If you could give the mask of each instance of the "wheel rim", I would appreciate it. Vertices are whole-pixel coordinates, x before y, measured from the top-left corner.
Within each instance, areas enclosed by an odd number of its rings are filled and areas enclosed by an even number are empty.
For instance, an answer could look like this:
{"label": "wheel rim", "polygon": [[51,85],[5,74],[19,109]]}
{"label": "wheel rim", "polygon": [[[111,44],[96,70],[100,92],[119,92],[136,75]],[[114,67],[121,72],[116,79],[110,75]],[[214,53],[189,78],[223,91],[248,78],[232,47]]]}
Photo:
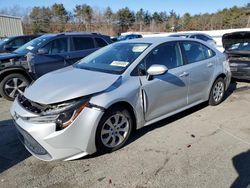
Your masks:
{"label": "wheel rim", "polygon": [[101,132],[101,140],[102,142],[106,147],[113,148],[121,144],[127,137],[130,126],[130,124],[128,120],[125,115],[124,115],[120,113],[118,114],[116,114],[108,118],[104,124],[103,124]]}
{"label": "wheel rim", "polygon": [[218,81],[214,87],[213,92],[213,98],[216,103],[220,101],[222,99],[224,92],[224,83],[220,81],[219,83]]}
{"label": "wheel rim", "polygon": [[6,94],[7,95],[11,98],[15,98],[18,94],[23,94],[24,91],[28,84],[26,81],[19,78],[12,78],[10,79],[6,82],[4,86],[4,90]]}

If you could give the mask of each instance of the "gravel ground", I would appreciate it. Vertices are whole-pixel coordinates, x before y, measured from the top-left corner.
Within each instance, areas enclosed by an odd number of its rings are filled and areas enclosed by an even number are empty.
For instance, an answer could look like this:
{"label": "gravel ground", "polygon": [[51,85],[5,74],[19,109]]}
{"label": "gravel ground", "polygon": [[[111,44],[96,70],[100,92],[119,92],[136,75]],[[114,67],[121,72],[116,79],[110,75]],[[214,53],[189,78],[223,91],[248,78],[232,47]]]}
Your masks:
{"label": "gravel ground", "polygon": [[62,188],[75,187],[133,187],[137,188],[154,187],[217,187],[224,188],[228,187],[243,188],[250,187],[250,83],[238,83],[232,84],[225,100],[220,106],[212,107],[203,104],[195,107],[189,110],[144,128],[135,132],[127,146],[111,154],[99,155],[95,154],[78,160],[67,162],[60,161],[50,162],[43,162],[30,155],[21,144],[16,136],[14,127],[10,119],[9,110],[11,103],[0,98],[0,188],[25,187],[58,187]]}

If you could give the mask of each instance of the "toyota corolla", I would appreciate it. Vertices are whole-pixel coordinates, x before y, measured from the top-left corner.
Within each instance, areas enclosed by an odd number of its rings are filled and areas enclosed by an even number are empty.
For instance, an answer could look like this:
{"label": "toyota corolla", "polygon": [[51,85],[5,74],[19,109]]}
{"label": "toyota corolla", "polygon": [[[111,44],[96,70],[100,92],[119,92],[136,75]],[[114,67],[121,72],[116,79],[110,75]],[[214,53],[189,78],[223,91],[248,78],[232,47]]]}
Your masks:
{"label": "toyota corolla", "polygon": [[11,113],[21,140],[27,149],[37,158],[48,161],[61,159],[66,160],[73,160],[97,152],[112,152],[125,145],[132,131],[151,124],[203,102],[208,101],[210,105],[218,105],[223,99],[224,93],[230,83],[231,75],[229,66],[225,56],[213,47],[201,41],[193,39],[171,38],[143,38],[115,43],[97,51],[73,65],[45,75],[40,78],[25,90],[24,94],[16,98],[11,109]]}

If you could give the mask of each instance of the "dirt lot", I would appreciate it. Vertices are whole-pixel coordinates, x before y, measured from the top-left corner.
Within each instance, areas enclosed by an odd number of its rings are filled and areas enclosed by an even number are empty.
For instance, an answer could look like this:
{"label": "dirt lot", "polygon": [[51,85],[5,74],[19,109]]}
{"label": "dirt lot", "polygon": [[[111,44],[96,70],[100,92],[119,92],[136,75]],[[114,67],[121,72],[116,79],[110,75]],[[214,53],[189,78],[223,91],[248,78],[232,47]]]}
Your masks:
{"label": "dirt lot", "polygon": [[10,119],[9,111],[10,103],[0,98],[0,187],[4,188],[17,187],[108,187],[134,187],[138,188],[151,187],[234,187],[241,188],[250,186],[250,83],[238,83],[232,85],[224,102],[220,105],[216,107],[211,107],[204,104],[198,106],[192,109],[137,131],[132,137],[129,144],[120,150],[110,154],[102,155],[93,155],[78,160],[67,162],[60,161],[52,162],[43,162],[31,156],[24,148],[17,139],[13,125]]}

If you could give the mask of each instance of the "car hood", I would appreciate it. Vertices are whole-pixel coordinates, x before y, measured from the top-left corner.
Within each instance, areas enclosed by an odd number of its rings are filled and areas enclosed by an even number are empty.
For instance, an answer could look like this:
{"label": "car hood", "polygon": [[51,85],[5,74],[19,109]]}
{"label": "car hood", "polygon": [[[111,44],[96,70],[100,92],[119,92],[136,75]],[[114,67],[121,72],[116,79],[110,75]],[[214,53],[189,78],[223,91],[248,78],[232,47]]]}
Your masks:
{"label": "car hood", "polygon": [[222,36],[222,40],[223,46],[225,49],[226,50],[232,45],[238,43],[246,42],[250,42],[250,32],[235,32],[233,33],[229,33],[225,34]]}
{"label": "car hood", "polygon": [[121,75],[110,74],[87,70],[75,68],[71,66],[47,74],[41,77],[25,90],[24,95],[29,100],[42,104],[52,104],[61,102],[73,99],[80,97],[87,96],[92,94],[101,92],[109,88],[112,84],[116,82]]}
{"label": "car hood", "polygon": [[23,56],[24,56],[24,54],[10,53],[4,53],[0,54],[0,60],[7,60],[12,59],[19,58]]}

